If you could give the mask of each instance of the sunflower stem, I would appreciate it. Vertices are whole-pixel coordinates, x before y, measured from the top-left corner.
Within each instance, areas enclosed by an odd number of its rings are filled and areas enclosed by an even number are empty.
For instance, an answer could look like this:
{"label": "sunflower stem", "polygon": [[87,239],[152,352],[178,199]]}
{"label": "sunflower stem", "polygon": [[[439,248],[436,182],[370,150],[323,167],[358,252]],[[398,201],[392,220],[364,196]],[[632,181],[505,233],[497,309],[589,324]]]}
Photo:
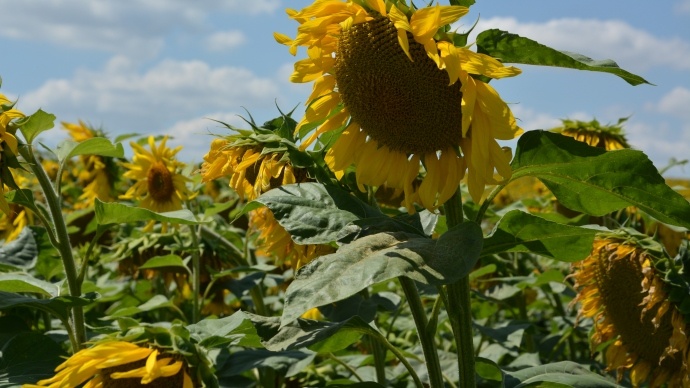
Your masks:
{"label": "sunflower stem", "polygon": [[[446,307],[457,347],[460,382],[459,386],[465,388],[476,387],[475,374],[475,364],[473,340],[470,291],[469,276],[466,276],[456,282],[446,286],[448,303]],[[444,205],[446,220],[449,229],[464,222],[461,193],[459,187],[455,194]],[[482,206],[483,211],[480,210],[478,217],[482,216],[486,208]]]}
{"label": "sunflower stem", "polygon": [[200,246],[197,231],[193,226],[190,226],[190,232],[193,244],[192,259],[192,288],[193,300],[192,323],[196,323],[199,322],[201,309],[200,302],[200,294],[201,288],[200,277],[201,267],[199,250]]}
{"label": "sunflower stem", "polygon": [[440,387],[444,387],[443,375],[434,339],[435,335],[430,335],[431,331],[427,330],[428,326],[427,314],[421,301],[414,281],[405,277],[398,278],[410,307],[421,344],[428,372],[431,388]]}
{"label": "sunflower stem", "polygon": [[[53,224],[46,227],[53,230],[56,241],[51,239],[51,241],[60,254],[68,285],[70,296],[77,297],[81,297],[81,286],[78,279],[78,273],[71,246],[64,217],[62,213],[61,203],[53,185],[42,166],[37,160],[30,144],[19,148],[21,156],[27,161],[30,168],[36,177],[40,185],[46,200],[50,213],[51,220],[45,220]],[[72,326],[73,336],[70,336],[73,352],[79,351],[86,340],[86,331],[82,306],[73,306],[71,312]]]}

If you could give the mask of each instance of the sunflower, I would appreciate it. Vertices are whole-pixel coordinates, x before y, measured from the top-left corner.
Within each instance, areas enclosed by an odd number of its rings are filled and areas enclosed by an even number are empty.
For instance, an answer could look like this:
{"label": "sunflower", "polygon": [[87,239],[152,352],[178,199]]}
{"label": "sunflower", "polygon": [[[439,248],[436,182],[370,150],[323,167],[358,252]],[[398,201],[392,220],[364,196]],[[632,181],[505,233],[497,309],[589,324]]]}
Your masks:
{"label": "sunflower", "polygon": [[174,156],[181,150],[181,146],[173,149],[166,147],[167,137],[166,135],[157,147],[153,136],[148,136],[149,151],[135,142],[130,143],[134,151],[132,163],[122,163],[128,171],[123,174],[124,177],[129,178],[135,181],[134,185],[128,189],[126,193],[119,197],[123,199],[135,199],[140,200],[140,205],[145,208],[157,212],[168,212],[182,209],[182,202],[193,197],[185,184],[190,180],[179,173],[184,166],[184,163],[177,161]]}
{"label": "sunflower", "polygon": [[5,185],[13,186],[10,188],[17,188],[8,166],[16,163],[10,163],[9,159],[15,159],[18,154],[18,142],[11,129],[10,124],[13,120],[25,117],[23,113],[13,107],[14,103],[9,100],[4,94],[0,93],[0,208],[6,215],[10,215],[10,209],[4,195],[5,191]]}
{"label": "sunflower", "polygon": [[144,385],[151,388],[160,387],[176,387],[193,388],[193,382],[188,373],[188,367],[185,361],[178,355],[168,354],[153,348],[143,347],[127,342],[111,341],[98,344],[90,348],[81,350],[73,355],[55,369],[56,374],[51,378],[39,381],[36,385],[30,384],[23,385],[24,388],[44,387],[77,387],[84,383],[83,388],[114,387],[128,387]]}
{"label": "sunflower", "polygon": [[575,138],[575,139],[586,143],[591,146],[601,148],[608,150],[616,150],[630,147],[625,135],[622,125],[628,118],[620,118],[616,124],[601,125],[596,119],[590,121],[570,120],[565,119],[561,120],[563,125],[552,129],[551,131]]}
{"label": "sunflower", "polygon": [[[221,177],[229,176],[229,184],[242,200],[253,200],[263,193],[283,185],[310,181],[306,170],[294,167],[291,163],[286,148],[279,145],[281,140],[279,135],[264,133],[258,128],[253,131],[242,131],[237,135],[214,139],[201,167],[202,182],[208,183]],[[274,258],[277,262],[289,264],[296,269],[320,255],[333,252],[329,245],[301,245],[294,243],[289,234],[275,219],[269,209],[264,207],[249,213],[249,229],[257,236],[255,244],[259,252]]]}
{"label": "sunflower", "polygon": [[687,358],[690,344],[687,334],[688,324],[678,308],[683,298],[670,297],[669,271],[662,270],[663,264],[670,261],[661,259],[663,250],[655,241],[628,229],[613,233],[601,234],[595,241],[590,256],[573,266],[578,295],[573,301],[582,304],[577,316],[594,318],[594,332],[591,338],[592,348],[598,350],[605,348],[604,358],[608,370],[617,372],[619,381],[625,371],[629,371],[632,384],[636,387],[648,380],[650,388],[664,385],[689,387],[690,383]]}
{"label": "sunflower", "polygon": [[[75,167],[72,174],[76,177],[79,186],[83,188],[82,194],[78,197],[78,202],[74,205],[75,209],[83,209],[93,207],[96,198],[104,202],[112,202],[117,199],[113,194],[115,181],[117,177],[117,167],[113,161],[113,158],[96,155],[82,155],[80,158],[81,165]],[[105,137],[104,133],[89,126],[80,120],[78,124],[72,123],[62,122],[63,128],[68,131],[73,140],[77,142],[81,142],[96,137]]]}
{"label": "sunflower", "polygon": [[[306,148],[325,132],[343,131],[327,152],[326,162],[339,175],[350,165],[354,165],[358,184],[389,187],[403,190],[408,211],[413,211],[413,201],[430,210],[435,209],[452,196],[467,171],[467,182],[472,199],[479,202],[486,184],[500,183],[494,177],[495,170],[503,181],[511,176],[509,149],[501,148],[495,139],[510,140],[522,133],[507,105],[483,79],[516,76],[520,69],[505,66],[494,58],[454,45],[453,38],[457,35],[444,28],[469,12],[466,7],[437,5],[418,9],[405,5],[403,1],[381,0],[352,1],[320,0],[299,11],[288,9],[288,15],[300,24],[295,40],[276,32],[274,38],[295,55],[299,46],[307,47],[307,58],[296,62],[291,82],[314,82],[312,94],[308,97],[306,114],[296,131],[306,126],[317,128],[301,145]],[[415,186],[421,164],[426,172],[420,184]]]}

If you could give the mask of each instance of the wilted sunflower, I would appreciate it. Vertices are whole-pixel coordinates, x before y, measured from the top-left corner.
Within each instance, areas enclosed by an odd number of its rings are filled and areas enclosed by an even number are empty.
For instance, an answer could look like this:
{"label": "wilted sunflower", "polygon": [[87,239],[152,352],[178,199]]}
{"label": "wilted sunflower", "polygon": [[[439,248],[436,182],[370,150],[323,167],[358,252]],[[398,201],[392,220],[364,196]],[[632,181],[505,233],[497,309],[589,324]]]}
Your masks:
{"label": "wilted sunflower", "polygon": [[561,120],[563,125],[552,129],[551,131],[575,138],[577,140],[587,143],[588,145],[609,150],[614,150],[631,148],[625,136],[622,125],[628,118],[620,118],[616,124],[601,125],[596,119],[590,121],[570,120],[565,119]]}
{"label": "wilted sunflower", "polygon": [[[509,108],[493,88],[478,78],[502,78],[520,74],[520,69],[505,66],[494,58],[453,45],[454,34],[444,28],[469,12],[466,7],[437,5],[416,9],[403,1],[379,0],[354,1],[320,0],[299,11],[288,9],[288,15],[300,24],[295,40],[278,33],[273,34],[277,41],[288,46],[294,56],[299,46],[306,46],[308,58],[296,62],[291,82],[314,82],[312,94],[308,97],[306,115],[298,127],[315,126],[316,130],[301,146],[308,147],[320,134],[345,128],[327,153],[327,164],[338,173],[351,165],[355,166],[358,183],[373,186],[386,186],[404,190],[407,211],[413,211],[412,203],[416,201],[428,209],[435,209],[453,195],[466,171],[469,191],[475,201],[479,201],[487,184],[495,184],[494,170],[505,180],[511,176],[510,150],[501,148],[495,139],[510,140],[522,133]],[[418,188],[414,183],[419,173],[420,162],[427,172]]]}
{"label": "wilted sunflower", "polygon": [[659,387],[666,383],[668,387],[690,386],[687,360],[690,342],[687,335],[688,326],[678,307],[677,298],[670,298],[666,273],[658,269],[662,254],[662,248],[649,238],[630,230],[622,230],[616,233],[600,234],[595,241],[590,256],[573,266],[578,294],[574,301],[582,304],[578,315],[594,319],[594,332],[591,339],[593,349],[598,350],[602,345],[606,347],[604,359],[608,370],[617,372],[619,380],[625,371],[629,371],[632,384],[638,386],[648,380],[650,387]]}
{"label": "wilted sunflower", "polygon": [[[238,194],[241,199],[252,200],[271,189],[293,183],[309,182],[308,174],[304,169],[296,168],[291,164],[286,148],[280,146],[280,137],[276,134],[267,133],[262,128],[255,128],[253,132],[241,130],[240,134],[223,138],[214,139],[201,167],[202,181],[207,182],[226,176],[229,178],[230,185]],[[323,254],[332,252],[329,245],[301,245],[294,243],[286,230],[277,222],[268,208],[259,208],[249,213],[249,228],[258,235],[255,241],[258,250],[274,258],[277,262],[289,264],[296,268]]]}
{"label": "wilted sunflower", "polygon": [[56,375],[51,378],[39,381],[36,385],[30,384],[23,385],[24,388],[44,387],[76,387],[81,385],[85,388],[146,386],[151,388],[162,387],[176,387],[193,388],[193,382],[188,373],[188,367],[182,356],[169,354],[153,348],[141,347],[128,342],[116,341],[99,343],[91,348],[81,350],[73,355],[55,369]]}
{"label": "wilted sunflower", "polygon": [[[111,202],[117,200],[113,194],[114,190],[114,186],[117,176],[117,166],[114,162],[114,158],[95,155],[81,155],[80,160],[81,164],[73,169],[73,174],[77,179],[78,185],[84,189],[74,205],[74,209],[85,209],[93,206],[96,198],[104,202]],[[80,120],[79,123],[72,123],[62,122],[63,128],[69,132],[74,141],[81,142],[96,137],[105,137],[104,133],[89,126]]]}
{"label": "wilted sunflower", "polygon": [[13,107],[14,103],[9,100],[4,94],[0,93],[0,210],[6,214],[10,214],[10,208],[4,196],[5,190],[5,185],[15,186],[9,166],[15,163],[10,163],[9,158],[15,159],[18,154],[18,142],[12,131],[10,131],[10,124],[13,120],[24,117],[23,113]]}
{"label": "wilted sunflower", "polygon": [[190,180],[179,173],[184,166],[184,163],[177,161],[174,156],[182,149],[181,145],[173,149],[166,147],[167,135],[161,141],[157,147],[153,136],[148,136],[149,151],[135,142],[130,143],[134,151],[134,155],[131,163],[122,163],[128,171],[122,175],[126,178],[130,178],[136,182],[119,198],[140,200],[140,206],[156,212],[167,212],[182,209],[182,201],[189,199],[192,195],[185,184]]}

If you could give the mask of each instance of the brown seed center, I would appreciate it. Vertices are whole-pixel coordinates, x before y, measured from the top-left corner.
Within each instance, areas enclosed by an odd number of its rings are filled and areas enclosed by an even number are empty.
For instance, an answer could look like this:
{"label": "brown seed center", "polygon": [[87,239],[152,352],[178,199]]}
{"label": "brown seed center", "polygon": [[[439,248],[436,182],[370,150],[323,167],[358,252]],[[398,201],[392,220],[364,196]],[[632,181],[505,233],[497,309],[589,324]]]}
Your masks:
{"label": "brown seed center", "polygon": [[157,161],[150,167],[147,175],[148,191],[149,195],[157,202],[167,202],[171,201],[175,191],[171,172],[168,169],[163,161]]}
{"label": "brown seed center", "polygon": [[444,149],[451,145],[458,145],[461,138],[461,105],[462,95],[459,82],[449,86],[449,77],[447,71],[438,69],[437,65],[428,57],[424,48],[408,33],[409,49],[413,62],[408,58],[398,43],[397,30],[387,18],[378,17],[372,21],[354,25],[350,29],[342,31],[339,41],[334,70],[339,93],[352,118],[371,138],[393,150],[411,154],[429,153]]}

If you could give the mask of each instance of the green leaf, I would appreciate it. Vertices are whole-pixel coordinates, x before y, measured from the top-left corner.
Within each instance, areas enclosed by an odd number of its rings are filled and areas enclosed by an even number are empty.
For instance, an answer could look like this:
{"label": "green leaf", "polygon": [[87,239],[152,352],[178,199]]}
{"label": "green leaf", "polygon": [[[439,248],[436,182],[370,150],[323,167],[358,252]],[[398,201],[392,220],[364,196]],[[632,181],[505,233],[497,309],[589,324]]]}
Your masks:
{"label": "green leaf", "polygon": [[269,351],[265,349],[253,349],[235,352],[228,357],[225,363],[226,367],[222,367],[218,374],[221,377],[237,376],[249,370],[257,368],[269,368],[278,371],[286,377],[290,377],[295,375],[303,370],[313,362],[315,355],[314,353],[302,350],[294,350],[278,352]]}
{"label": "green leaf", "polygon": [[31,229],[25,226],[21,231],[18,237],[14,240],[0,247],[0,264],[5,264],[28,269],[34,266],[38,257],[38,248]]}
{"label": "green leaf", "polygon": [[515,63],[532,65],[549,66],[610,73],[618,76],[633,86],[649,82],[639,76],[622,69],[613,60],[595,60],[579,54],[555,50],[530,39],[497,29],[490,29],[479,34],[476,39],[477,51],[494,57],[505,63]]}
{"label": "green leaf", "polygon": [[156,295],[144,303],[138,306],[134,306],[122,308],[116,311],[110,315],[100,319],[107,320],[111,320],[115,318],[126,317],[132,316],[140,313],[162,308],[173,307],[175,306],[173,302],[163,295],[158,294],[160,295]]}
{"label": "green leaf", "polygon": [[63,163],[70,158],[81,155],[96,155],[120,158],[124,156],[124,150],[122,144],[120,143],[113,144],[109,139],[101,137],[93,137],[80,142],[75,142],[70,140],[66,140],[60,143],[57,147],[56,154],[60,163]]}
{"label": "green leaf", "polygon": [[13,387],[25,384],[34,384],[40,380],[51,377],[55,374],[54,370],[64,359],[65,354],[60,345],[47,336],[36,332],[23,332],[12,337],[0,350],[0,387]]}
{"label": "green leaf", "polygon": [[564,361],[528,368],[513,372],[505,371],[505,388],[512,388],[535,387],[555,387],[568,386],[577,388],[616,387],[622,387],[602,376],[595,374],[582,365],[569,361]]}
{"label": "green leaf", "polygon": [[483,257],[503,252],[519,252],[532,253],[549,257],[562,261],[571,262],[581,260],[588,256],[591,251],[593,240],[598,230],[558,224],[519,210],[514,210],[505,214],[500,220],[491,236],[485,239],[481,255]]}
{"label": "green leaf", "polygon": [[469,7],[475,3],[475,0],[450,0],[450,4],[453,5],[460,6]]}
{"label": "green leaf", "polygon": [[572,210],[596,216],[601,216],[631,205],[636,206],[658,220],[668,224],[690,228],[690,205],[686,199],[669,187],[647,156],[640,151],[628,149],[609,151],[593,147],[563,135],[542,131],[531,131],[526,133],[519,139],[515,157],[512,163],[514,172],[512,180],[525,176],[534,176],[541,180],[553,193],[561,204]]}
{"label": "green leaf", "polygon": [[475,357],[475,369],[477,374],[482,378],[486,380],[496,381],[501,382],[503,381],[503,373],[496,363],[488,359],[480,357]]}
{"label": "green leaf", "polygon": [[195,324],[188,325],[187,328],[193,338],[202,346],[206,348],[210,348],[232,346],[257,347],[261,347],[261,340],[251,320],[247,314],[241,311],[239,311],[230,316],[219,319],[205,319]]}
{"label": "green leaf", "polygon": [[32,144],[34,140],[40,133],[49,129],[53,128],[56,116],[52,114],[44,112],[40,108],[37,112],[17,122],[24,137],[28,144]]}
{"label": "green leaf", "polygon": [[30,210],[34,212],[40,212],[36,206],[32,190],[28,189],[21,189],[19,190],[13,190],[4,194],[7,201],[11,203],[17,204],[25,207]]}
{"label": "green leaf", "polygon": [[35,278],[30,275],[21,273],[10,273],[6,274],[0,274],[0,291],[20,293],[32,293],[41,294],[45,296],[54,296],[58,294],[59,288],[57,285]]}
{"label": "green leaf", "polygon": [[157,213],[147,209],[129,206],[114,202],[103,202],[97,199],[95,200],[95,212],[97,221],[99,225],[106,225],[124,223],[130,223],[153,220],[161,222],[166,222],[191,225],[199,224],[200,222],[196,220],[193,213],[186,209],[161,213]]}
{"label": "green leaf", "polygon": [[[379,211],[356,198],[345,191],[336,187],[323,185],[318,183],[301,183],[282,186],[266,192],[254,201],[269,207],[279,224],[289,232],[295,242],[302,244],[322,244],[336,241],[347,224],[360,218],[382,215]],[[257,207],[250,204],[246,209],[250,210]]]}
{"label": "green leaf", "polygon": [[264,346],[271,351],[277,351],[307,348],[318,353],[331,353],[339,351],[346,348],[360,339],[362,335],[371,333],[376,330],[358,316],[353,316],[345,321],[339,322],[328,322],[302,319],[298,319],[288,325],[282,327],[275,336],[264,342]]}
{"label": "green leaf", "polygon": [[21,306],[34,308],[51,313],[62,320],[67,321],[70,313],[70,309],[74,306],[85,306],[93,302],[98,295],[94,293],[86,295],[80,298],[69,296],[63,296],[47,299],[37,299],[9,292],[0,291],[0,310]]}
{"label": "green leaf", "polygon": [[178,272],[186,272],[191,274],[188,267],[184,263],[181,257],[175,254],[170,254],[163,256],[156,256],[149,259],[143,265],[138,268],[143,269],[159,269],[164,268],[168,270],[174,269]]}
{"label": "green leaf", "polygon": [[479,257],[482,241],[482,232],[477,224],[466,222],[451,229],[436,241],[430,239],[404,233],[381,233],[364,237],[342,247],[335,253],[318,258],[301,268],[286,291],[285,304],[281,325],[289,324],[311,308],[321,306],[344,299],[371,285],[402,276],[424,283],[437,285],[446,284],[456,281],[469,273]]}

